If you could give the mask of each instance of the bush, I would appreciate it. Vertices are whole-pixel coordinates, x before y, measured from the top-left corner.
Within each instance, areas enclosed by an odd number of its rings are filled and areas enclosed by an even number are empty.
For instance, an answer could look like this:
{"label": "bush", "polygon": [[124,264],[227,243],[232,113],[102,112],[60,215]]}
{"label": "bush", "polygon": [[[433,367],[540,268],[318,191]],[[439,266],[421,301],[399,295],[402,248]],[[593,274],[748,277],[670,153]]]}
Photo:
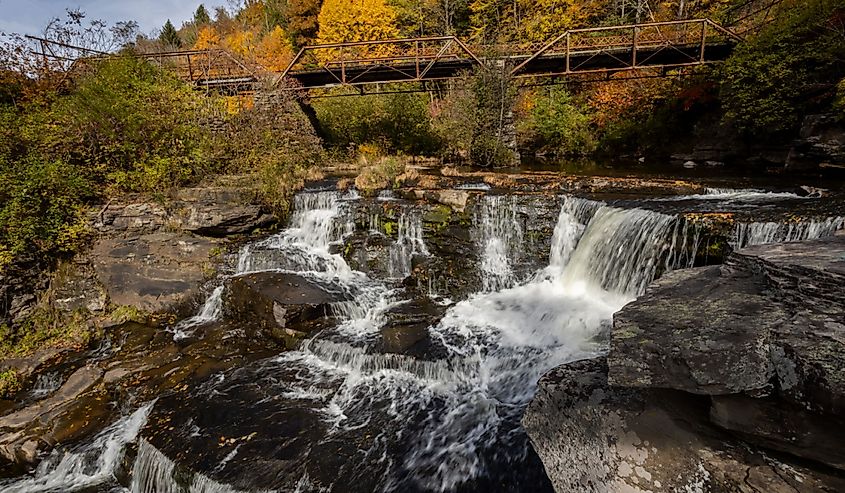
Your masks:
{"label": "bush", "polygon": [[432,155],[437,152],[439,144],[437,136],[433,133],[427,95],[415,93],[401,94],[373,95],[323,98],[314,100],[313,104],[320,127],[329,145],[343,149],[365,145],[376,145],[386,152],[414,155]]}
{"label": "bush", "polygon": [[549,90],[529,95],[530,103],[524,119],[518,124],[518,134],[521,146],[540,152],[561,155],[584,155],[593,152],[596,144],[591,115],[586,102],[578,102],[564,86],[553,86]]}
{"label": "bush", "polygon": [[504,134],[508,116],[512,111],[516,96],[516,91],[506,71],[487,67],[480,69],[456,84],[445,100],[441,101],[436,108],[435,130],[443,142],[442,154],[447,158],[453,159],[458,158],[467,160],[473,165],[487,167],[513,165],[516,159],[516,154],[504,144]]}
{"label": "bush", "polygon": [[381,190],[396,187],[400,185],[400,176],[404,174],[406,169],[406,162],[401,158],[393,156],[387,156],[371,158],[362,155],[359,159],[360,172],[355,180],[355,185],[358,190],[367,195],[372,195]]}
{"label": "bush", "polygon": [[0,174],[0,250],[7,260],[13,257],[35,257],[73,252],[83,244],[88,237],[86,224],[82,212],[82,205],[94,195],[91,183],[74,167],[60,160],[49,161],[31,156],[17,162],[14,166],[7,165]]}

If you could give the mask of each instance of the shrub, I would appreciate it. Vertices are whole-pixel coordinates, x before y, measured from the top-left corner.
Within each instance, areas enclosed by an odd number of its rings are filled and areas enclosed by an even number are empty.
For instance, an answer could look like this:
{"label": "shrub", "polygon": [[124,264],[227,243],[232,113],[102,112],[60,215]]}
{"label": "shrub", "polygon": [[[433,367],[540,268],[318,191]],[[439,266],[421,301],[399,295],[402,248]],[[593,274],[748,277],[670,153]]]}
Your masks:
{"label": "shrub", "polygon": [[595,138],[592,126],[592,118],[586,103],[577,101],[563,86],[554,86],[550,89],[531,96],[531,103],[525,117],[518,125],[519,138],[521,145],[531,149],[561,155],[584,155],[595,151]]}
{"label": "shrub", "polygon": [[359,159],[360,171],[355,180],[356,188],[365,194],[371,195],[380,190],[400,186],[399,179],[406,169],[406,162],[401,158],[393,156],[387,156],[372,158],[361,156]]}
{"label": "shrub", "polygon": [[7,259],[13,257],[33,257],[74,252],[88,237],[86,224],[82,212],[82,205],[93,196],[92,184],[75,168],[60,160],[47,161],[36,157],[28,157],[11,166],[7,165],[0,175],[2,205],[0,205],[0,250]]}
{"label": "shrub", "polygon": [[437,151],[439,143],[437,136],[433,132],[427,94],[388,94],[341,97],[331,97],[314,100],[313,104],[320,127],[329,145],[342,149],[364,145],[374,145],[386,152],[414,155],[434,155]]}

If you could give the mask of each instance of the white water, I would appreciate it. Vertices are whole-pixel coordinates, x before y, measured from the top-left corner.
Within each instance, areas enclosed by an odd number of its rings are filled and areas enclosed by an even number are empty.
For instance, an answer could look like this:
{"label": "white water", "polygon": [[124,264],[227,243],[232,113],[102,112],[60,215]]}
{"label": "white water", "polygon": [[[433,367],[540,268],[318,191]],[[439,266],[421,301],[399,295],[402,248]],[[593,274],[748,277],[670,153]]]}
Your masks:
{"label": "white water", "polygon": [[826,219],[784,223],[769,222],[737,223],[733,234],[732,245],[736,248],[742,248],[755,245],[816,239],[832,235],[837,231],[845,227],[845,217],[831,217]]}
{"label": "white water", "polygon": [[[339,195],[323,192],[297,199],[297,210],[289,230],[243,250],[237,272],[254,272],[258,251],[277,259],[275,270],[291,270],[347,291],[355,300],[335,307],[343,319],[338,327],[273,360],[278,374],[296,375],[279,398],[299,400],[320,411],[328,427],[326,440],[353,441],[361,446],[354,463],[342,465],[376,478],[380,491],[408,491],[410,485],[433,491],[451,491],[463,483],[520,463],[530,449],[518,421],[542,374],[559,364],[603,352],[603,335],[614,312],[634,297],[663,269],[684,265],[684,251],[691,246],[676,218],[642,210],[623,210],[592,202],[565,197],[556,228],[547,266],[521,285],[507,269],[488,268],[496,262],[509,266],[518,255],[522,240],[516,199],[498,198],[483,202],[479,215],[479,247],[484,258],[493,242],[504,247],[481,262],[485,290],[451,307],[428,332],[439,356],[433,360],[380,352],[379,330],[385,323],[385,313],[402,301],[396,292],[350,268],[339,255],[331,253],[331,245],[349,232],[349,220]],[[45,464],[30,483],[15,483],[10,491],[67,491],[111,481],[126,444],[135,440],[149,410],[148,406],[104,431],[84,452]],[[213,493],[233,491],[198,473],[176,482],[176,465],[142,439],[130,486],[132,493],[172,492]],[[418,238],[410,222],[405,237],[411,251]],[[271,365],[255,377],[275,380]],[[308,461],[323,461],[327,457],[312,456]],[[96,456],[81,466],[81,457]],[[48,483],[42,490],[30,486]],[[225,470],[225,459],[217,468]]]}
{"label": "white water", "polygon": [[410,212],[403,212],[398,221],[398,234],[397,239],[391,247],[389,261],[389,271],[392,278],[403,278],[408,276],[411,272],[413,255],[430,255],[423,238],[423,230],[421,217],[417,214]]}
{"label": "white water", "polygon": [[57,449],[41,462],[32,477],[7,483],[0,480],[0,489],[5,493],[70,492],[115,483],[115,472],[120,466],[125,454],[126,445],[135,441],[140,430],[145,424],[153,403],[149,403],[104,429],[88,443],[74,449],[66,450]]}
{"label": "white water", "polygon": [[38,399],[44,398],[60,388],[63,380],[61,374],[57,372],[52,372],[38,375],[36,381],[30,394],[33,398]]}
{"label": "white water", "polygon": [[657,198],[652,200],[659,201],[683,201],[688,200],[711,201],[720,201],[730,203],[740,203],[772,201],[790,199],[801,199],[802,197],[794,193],[786,192],[774,192],[757,189],[708,188],[706,188],[704,194],[696,194]]}
{"label": "white water", "polygon": [[[380,423],[362,462],[381,463],[385,469],[382,491],[405,491],[408,478],[424,489],[446,492],[471,479],[491,473],[490,447],[509,457],[503,462],[520,461],[529,448],[517,420],[534,394],[539,377],[551,368],[571,360],[599,353],[602,349],[600,334],[608,325],[613,313],[643,290],[661,269],[687,265],[689,256],[680,251],[694,246],[693,239],[677,239],[678,234],[687,234],[676,218],[638,209],[622,210],[579,199],[565,198],[554,237],[549,267],[535,274],[532,281],[520,285],[502,269],[489,268],[494,261],[510,265],[506,247],[491,256],[490,244],[519,246],[521,235],[516,218],[518,205],[509,198],[488,198],[479,212],[480,242],[485,260],[481,266],[486,289],[509,283],[512,287],[481,293],[452,307],[429,333],[434,342],[445,350],[446,356],[433,361],[422,361],[409,356],[382,353],[352,332],[346,332],[349,342],[310,341],[299,350],[281,355],[276,363],[308,376],[308,381],[322,384],[298,387],[290,394],[320,405],[333,433],[341,438],[372,425],[375,420]],[[404,458],[389,457],[386,444],[396,441],[409,444]],[[410,427],[409,417],[422,415],[422,421]],[[326,393],[331,381],[337,390]]]}
{"label": "white water", "polygon": [[485,196],[478,205],[475,217],[476,239],[481,256],[481,270],[484,291],[489,292],[513,286],[516,281],[513,265],[519,258],[523,244],[523,230],[519,215],[518,196]]}

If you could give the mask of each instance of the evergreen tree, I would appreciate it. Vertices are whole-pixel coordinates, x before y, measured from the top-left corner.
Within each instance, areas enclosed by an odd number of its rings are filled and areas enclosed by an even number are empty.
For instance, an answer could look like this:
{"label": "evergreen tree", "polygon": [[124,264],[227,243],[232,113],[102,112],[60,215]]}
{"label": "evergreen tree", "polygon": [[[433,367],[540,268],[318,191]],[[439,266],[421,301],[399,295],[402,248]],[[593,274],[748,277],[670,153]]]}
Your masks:
{"label": "evergreen tree", "polygon": [[196,27],[199,27],[210,23],[211,21],[210,15],[204,5],[205,4],[200,4],[194,13],[193,22]]}
{"label": "evergreen tree", "polygon": [[182,43],[179,35],[176,29],[170,20],[168,19],[163,27],[161,32],[159,36],[159,41],[168,47],[173,48],[180,48]]}

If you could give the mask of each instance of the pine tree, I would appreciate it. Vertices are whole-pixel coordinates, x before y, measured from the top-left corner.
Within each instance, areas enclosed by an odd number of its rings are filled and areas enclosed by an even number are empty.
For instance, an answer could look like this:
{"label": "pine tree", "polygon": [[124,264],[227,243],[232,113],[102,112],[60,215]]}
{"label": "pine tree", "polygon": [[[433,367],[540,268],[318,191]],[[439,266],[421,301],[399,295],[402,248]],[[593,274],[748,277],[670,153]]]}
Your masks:
{"label": "pine tree", "polygon": [[204,5],[205,4],[200,4],[194,13],[193,22],[196,27],[199,27],[210,23],[211,21],[210,15]]}
{"label": "pine tree", "polygon": [[159,41],[169,48],[176,49],[180,48],[182,44],[179,34],[170,20],[168,19],[163,27],[159,37]]}

